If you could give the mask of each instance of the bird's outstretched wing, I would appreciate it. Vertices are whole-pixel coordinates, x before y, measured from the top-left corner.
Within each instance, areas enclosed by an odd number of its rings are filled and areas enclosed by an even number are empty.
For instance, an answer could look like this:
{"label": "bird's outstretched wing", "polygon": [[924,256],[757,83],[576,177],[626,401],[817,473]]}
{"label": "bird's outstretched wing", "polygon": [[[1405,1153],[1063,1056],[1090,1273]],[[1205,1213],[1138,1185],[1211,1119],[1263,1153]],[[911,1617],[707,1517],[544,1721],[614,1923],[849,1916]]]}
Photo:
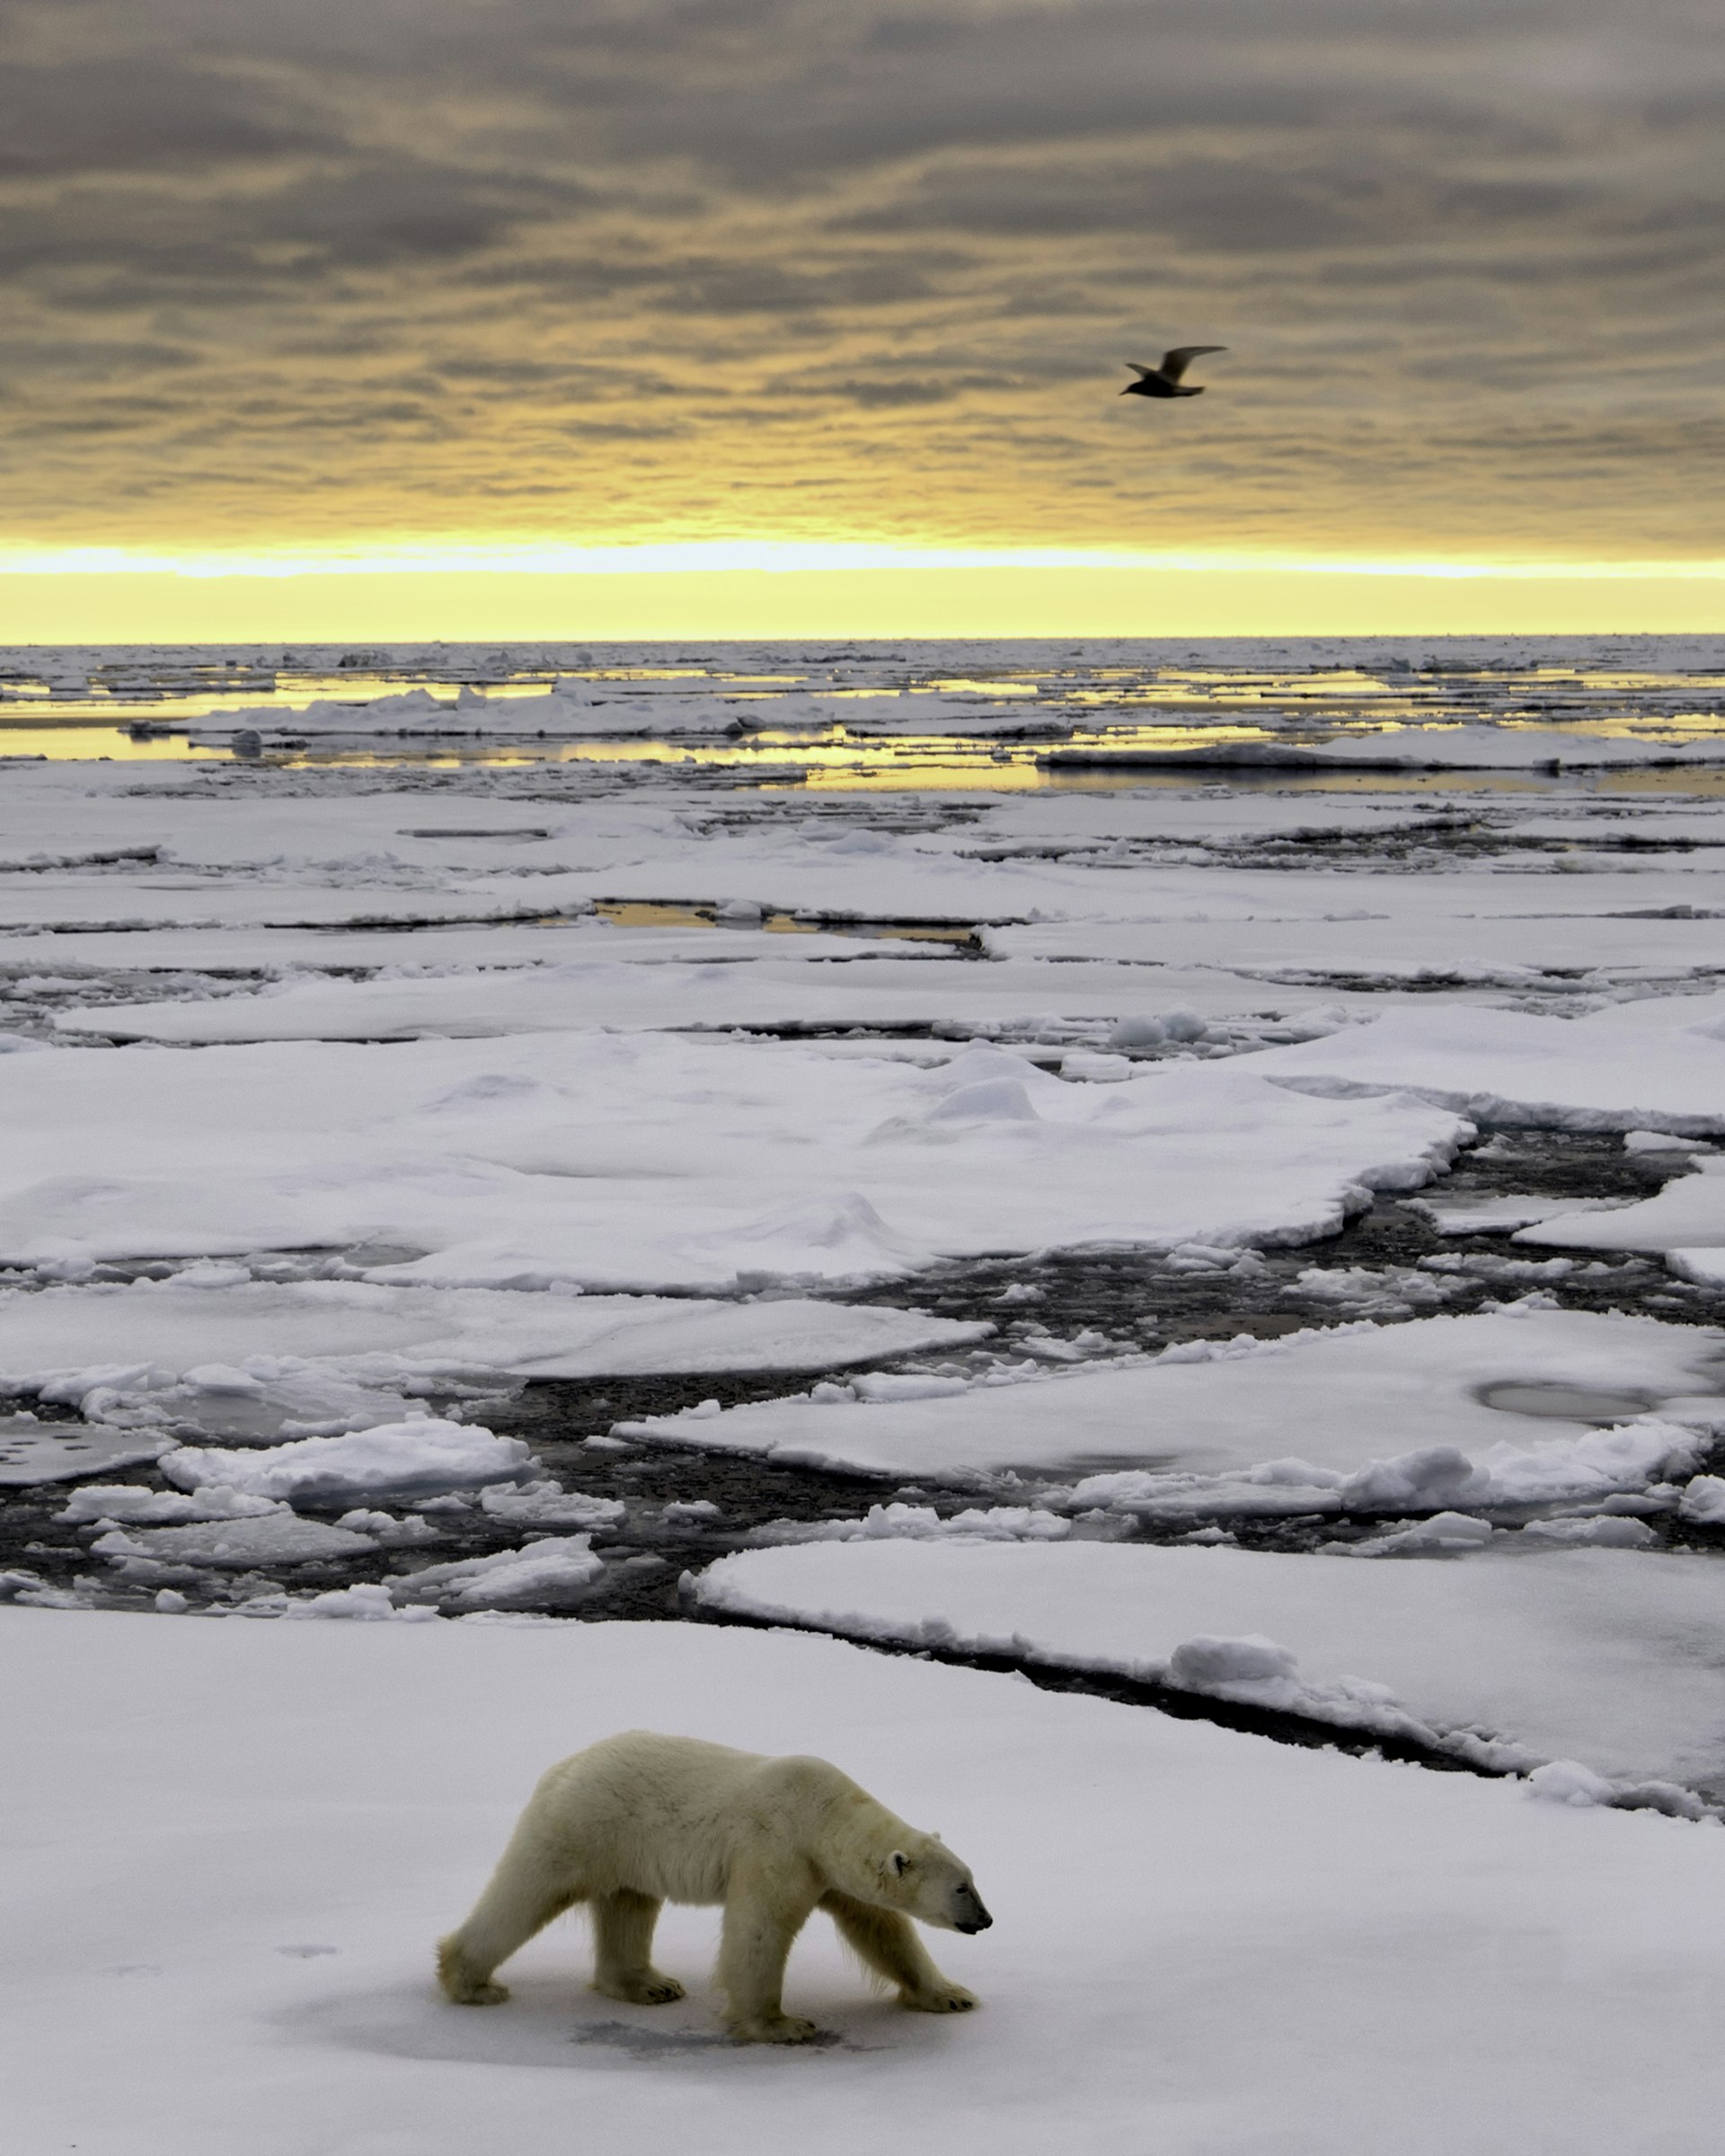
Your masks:
{"label": "bird's outstretched wing", "polygon": [[1230,348],[1198,346],[1172,349],[1165,354],[1158,370],[1165,379],[1174,383],[1181,380],[1190,362],[1196,358],[1206,354],[1225,351]]}
{"label": "bird's outstretched wing", "polygon": [[1147,378],[1158,373],[1159,369],[1144,366],[1134,362],[1125,362],[1128,368],[1141,378]]}

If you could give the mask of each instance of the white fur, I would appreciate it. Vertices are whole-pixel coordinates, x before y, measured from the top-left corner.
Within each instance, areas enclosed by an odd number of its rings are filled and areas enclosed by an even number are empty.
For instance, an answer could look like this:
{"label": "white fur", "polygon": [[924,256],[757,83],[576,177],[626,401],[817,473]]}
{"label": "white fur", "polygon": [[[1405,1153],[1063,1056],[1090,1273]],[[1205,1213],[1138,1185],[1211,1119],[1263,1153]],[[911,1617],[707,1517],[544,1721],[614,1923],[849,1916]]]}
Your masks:
{"label": "white fur", "polygon": [[976,2005],[974,1995],[941,1976],[908,1920],[972,1932],[990,1924],[968,1869],[936,1837],[912,1830],[830,1763],[810,1757],[772,1758],[687,1738],[633,1731],[609,1738],[552,1768],[540,1780],[488,1886],[465,1923],[438,1945],[439,1978],[449,1999],[463,2004],[495,2004],[509,1997],[491,1972],[556,1915],[580,1903],[590,1904],[596,1935],[595,1989],[641,2004],[680,1998],[684,1986],[650,1966],[651,1935],[663,1902],[724,1906],[718,1976],[731,2032],[745,2041],[801,2042],[817,2034],[813,2023],[783,2014],[781,2001],[785,1962],[797,1932],[818,1906],[831,1913],[845,1940],[874,1976],[898,1986],[899,2004],[920,2011],[960,2011]]}

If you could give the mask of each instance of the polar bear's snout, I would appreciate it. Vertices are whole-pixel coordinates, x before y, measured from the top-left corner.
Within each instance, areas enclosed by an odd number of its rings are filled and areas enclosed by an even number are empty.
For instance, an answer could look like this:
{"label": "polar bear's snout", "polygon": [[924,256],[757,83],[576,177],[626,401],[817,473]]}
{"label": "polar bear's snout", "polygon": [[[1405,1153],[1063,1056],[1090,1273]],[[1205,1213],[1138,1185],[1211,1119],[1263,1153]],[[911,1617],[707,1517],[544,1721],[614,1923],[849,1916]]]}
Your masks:
{"label": "polar bear's snout", "polygon": [[952,1898],[952,1928],[963,1934],[974,1934],[990,1928],[994,1921],[973,1886],[962,1883],[955,1889]]}

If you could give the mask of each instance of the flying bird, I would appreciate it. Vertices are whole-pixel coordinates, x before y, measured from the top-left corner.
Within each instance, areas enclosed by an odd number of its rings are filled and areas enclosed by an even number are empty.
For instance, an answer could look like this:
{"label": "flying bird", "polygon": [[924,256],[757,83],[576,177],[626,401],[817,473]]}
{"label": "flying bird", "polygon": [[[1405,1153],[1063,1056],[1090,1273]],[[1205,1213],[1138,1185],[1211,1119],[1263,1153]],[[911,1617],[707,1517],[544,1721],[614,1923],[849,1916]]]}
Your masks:
{"label": "flying bird", "polygon": [[1182,379],[1188,365],[1197,357],[1229,349],[1221,347],[1195,346],[1172,349],[1164,356],[1158,367],[1153,369],[1132,362],[1126,363],[1139,378],[1119,393],[1157,398],[1186,397],[1203,393],[1203,385],[1185,385]]}

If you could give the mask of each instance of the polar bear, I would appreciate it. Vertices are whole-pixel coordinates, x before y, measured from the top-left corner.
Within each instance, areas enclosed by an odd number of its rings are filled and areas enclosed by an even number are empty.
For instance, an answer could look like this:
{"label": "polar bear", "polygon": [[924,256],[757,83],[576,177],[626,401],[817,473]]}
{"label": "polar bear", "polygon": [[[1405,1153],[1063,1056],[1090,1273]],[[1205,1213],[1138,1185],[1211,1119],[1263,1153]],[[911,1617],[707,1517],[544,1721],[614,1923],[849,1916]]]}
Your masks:
{"label": "polar bear", "polygon": [[967,1867],[934,1836],[911,1829],[833,1765],[810,1756],[769,1757],[702,1741],[637,1731],[609,1737],[552,1768],[540,1780],[488,1886],[464,1925],[438,1944],[438,1972],[446,1995],[463,2005],[497,2004],[509,1996],[491,1972],[555,1916],[581,1903],[591,1904],[596,1943],[595,1990],[643,2005],[679,1999],[685,1987],[650,1965],[652,1933],[663,1902],[724,1906],[717,1975],[731,2033],[743,2041],[801,2043],[818,2035],[813,2023],[782,2011],[784,1964],[797,1932],[817,1907],[831,1913],[843,1939],[874,1976],[898,1986],[899,2004],[923,2012],[961,2012],[978,2004],[973,1993],[942,1976],[908,1920],[972,1934],[992,1924]]}

